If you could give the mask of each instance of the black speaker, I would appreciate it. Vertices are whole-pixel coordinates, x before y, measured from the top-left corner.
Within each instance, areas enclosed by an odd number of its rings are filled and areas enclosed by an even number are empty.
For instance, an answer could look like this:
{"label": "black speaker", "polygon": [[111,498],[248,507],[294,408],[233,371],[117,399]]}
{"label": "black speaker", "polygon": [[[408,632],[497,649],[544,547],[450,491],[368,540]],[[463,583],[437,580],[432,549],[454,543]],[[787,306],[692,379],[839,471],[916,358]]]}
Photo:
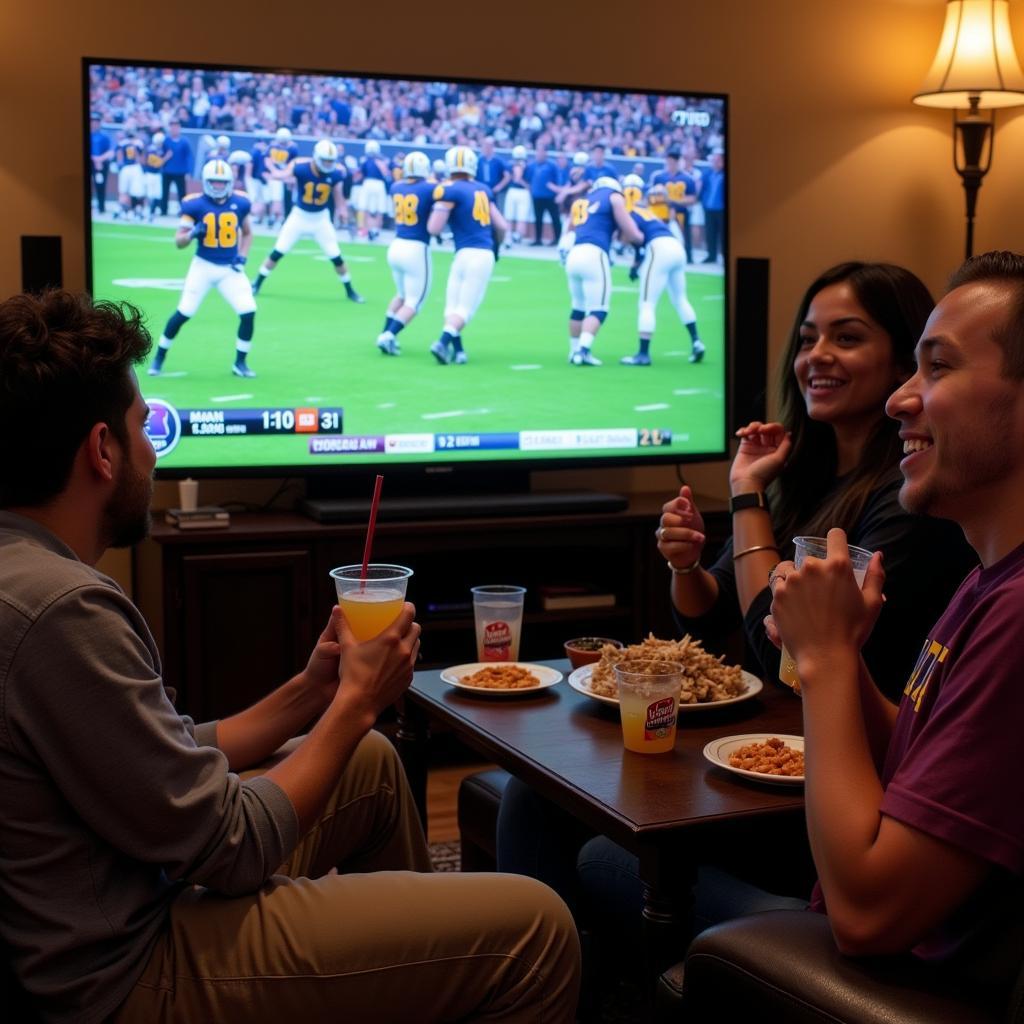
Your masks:
{"label": "black speaker", "polygon": [[27,293],[37,293],[51,287],[59,288],[63,286],[62,262],[62,236],[37,236],[21,235],[22,290]]}
{"label": "black speaker", "polygon": [[731,429],[733,431],[753,420],[765,421],[767,406],[766,399],[768,363],[769,305],[769,260],[761,258],[738,258],[736,261],[734,323],[731,368],[732,384]]}

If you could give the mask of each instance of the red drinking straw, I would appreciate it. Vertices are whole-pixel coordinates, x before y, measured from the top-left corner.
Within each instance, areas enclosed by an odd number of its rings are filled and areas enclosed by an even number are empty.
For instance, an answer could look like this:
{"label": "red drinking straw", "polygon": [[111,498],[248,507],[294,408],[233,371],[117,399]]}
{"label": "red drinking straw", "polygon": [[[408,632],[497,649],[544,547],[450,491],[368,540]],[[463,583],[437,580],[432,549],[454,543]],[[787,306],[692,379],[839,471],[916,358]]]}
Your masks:
{"label": "red drinking straw", "polygon": [[381,492],[383,476],[378,474],[376,477],[371,505],[368,527],[364,549],[360,579],[361,583],[361,590],[365,588],[365,584],[368,574],[368,568]]}

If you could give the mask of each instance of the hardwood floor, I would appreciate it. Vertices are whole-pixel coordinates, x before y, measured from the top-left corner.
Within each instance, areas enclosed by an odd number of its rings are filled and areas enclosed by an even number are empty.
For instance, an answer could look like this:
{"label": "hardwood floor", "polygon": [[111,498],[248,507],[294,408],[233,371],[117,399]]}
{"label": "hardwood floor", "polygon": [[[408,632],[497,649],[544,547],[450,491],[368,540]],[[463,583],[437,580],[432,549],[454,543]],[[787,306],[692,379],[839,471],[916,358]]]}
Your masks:
{"label": "hardwood floor", "polygon": [[428,843],[452,842],[458,839],[457,810],[457,796],[459,783],[466,776],[495,766],[485,763],[461,763],[454,765],[444,765],[429,768],[427,786]]}

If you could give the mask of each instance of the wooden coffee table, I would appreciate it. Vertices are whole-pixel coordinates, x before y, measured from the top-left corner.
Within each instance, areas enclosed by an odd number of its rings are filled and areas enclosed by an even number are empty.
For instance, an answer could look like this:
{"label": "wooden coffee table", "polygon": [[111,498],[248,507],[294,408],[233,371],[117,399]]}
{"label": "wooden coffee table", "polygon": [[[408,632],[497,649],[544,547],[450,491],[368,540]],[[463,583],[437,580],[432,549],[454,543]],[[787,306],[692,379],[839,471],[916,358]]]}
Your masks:
{"label": "wooden coffee table", "polygon": [[[624,750],[617,707],[605,705],[571,689],[566,680],[531,697],[493,697],[469,695],[443,682],[438,671],[417,671],[400,715],[398,742],[418,806],[425,820],[426,755],[430,720],[446,724],[466,744],[526,782],[547,799],[638,856],[645,889],[643,915],[649,965],[658,972],[681,959],[692,934],[692,890],[697,868],[711,843],[721,842],[730,830],[762,820],[766,826],[803,813],[803,789],[748,781],[709,763],[701,755],[706,742],[719,737],[756,732],[802,734],[799,699],[770,682],[756,697],[728,707],[681,713],[675,749],[669,754],[645,755]],[[544,662],[568,674],[567,661]]]}

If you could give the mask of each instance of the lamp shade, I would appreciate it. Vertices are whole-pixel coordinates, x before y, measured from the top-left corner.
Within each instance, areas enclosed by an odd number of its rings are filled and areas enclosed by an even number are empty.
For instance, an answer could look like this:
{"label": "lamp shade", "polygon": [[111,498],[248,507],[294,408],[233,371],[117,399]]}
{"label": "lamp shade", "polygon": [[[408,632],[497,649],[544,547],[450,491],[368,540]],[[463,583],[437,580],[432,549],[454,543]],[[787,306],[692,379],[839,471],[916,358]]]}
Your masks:
{"label": "lamp shade", "polygon": [[969,107],[971,97],[977,97],[977,106],[981,108],[1008,107],[1024,103],[1024,76],[1014,48],[1009,21],[1008,0],[948,0],[944,29],[937,53],[920,91],[913,97],[914,102],[926,106],[948,108]]}

